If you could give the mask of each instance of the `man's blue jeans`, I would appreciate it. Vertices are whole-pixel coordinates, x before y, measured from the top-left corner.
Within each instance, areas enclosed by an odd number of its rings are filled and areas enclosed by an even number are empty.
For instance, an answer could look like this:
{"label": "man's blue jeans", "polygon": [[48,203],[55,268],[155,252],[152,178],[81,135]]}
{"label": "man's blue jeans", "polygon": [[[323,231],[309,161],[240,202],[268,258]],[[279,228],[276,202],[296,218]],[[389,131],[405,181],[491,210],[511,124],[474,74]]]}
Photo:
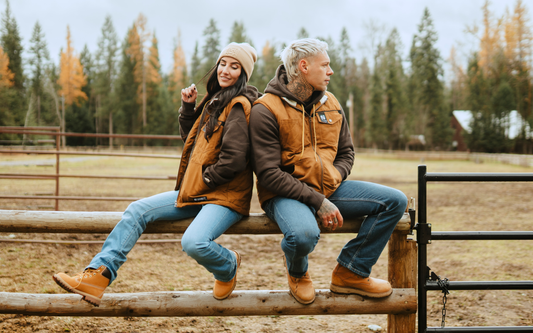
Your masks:
{"label": "man's blue jeans", "polygon": [[97,268],[103,265],[107,267],[111,273],[110,283],[116,279],[118,270],[126,260],[127,255],[145,230],[148,223],[156,223],[160,221],[178,220],[186,218],[195,217],[193,221],[183,235],[181,244],[184,251],[202,265],[220,281],[228,282],[235,276],[237,265],[235,254],[231,251],[214,242],[222,234],[235,223],[241,219],[242,215],[229,208],[223,206],[212,204],[201,205],[178,208],[174,206],[178,193],[177,191],[170,191],[136,201],[129,205],[119,222],[108,236],[99,254],[95,256],[87,268]]}
{"label": "man's blue jeans", "polygon": [[[387,243],[396,225],[401,218],[407,206],[407,198],[401,191],[381,185],[367,182],[346,180],[339,187],[328,199],[336,205],[344,219],[367,216],[363,223],[357,236],[346,244],[339,255],[337,261],[343,266],[363,277],[368,277],[373,267]],[[289,274],[294,277],[301,277],[308,271],[308,254],[312,252],[320,237],[320,230],[317,224],[314,209],[296,200],[280,197],[275,197],[265,202],[264,206],[267,216],[277,222],[284,235],[281,245],[286,257]]]}

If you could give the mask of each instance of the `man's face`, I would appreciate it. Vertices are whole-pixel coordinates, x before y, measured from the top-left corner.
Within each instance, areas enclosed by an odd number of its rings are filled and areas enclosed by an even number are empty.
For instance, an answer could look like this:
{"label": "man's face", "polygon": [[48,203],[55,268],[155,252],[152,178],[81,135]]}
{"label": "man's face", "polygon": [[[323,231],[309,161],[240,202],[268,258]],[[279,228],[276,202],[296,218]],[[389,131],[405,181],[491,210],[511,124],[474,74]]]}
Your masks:
{"label": "man's face", "polygon": [[325,91],[330,80],[330,76],[334,73],[330,66],[330,59],[327,53],[325,52],[316,55],[307,59],[307,71],[304,76],[308,83],[312,85],[315,91]]}

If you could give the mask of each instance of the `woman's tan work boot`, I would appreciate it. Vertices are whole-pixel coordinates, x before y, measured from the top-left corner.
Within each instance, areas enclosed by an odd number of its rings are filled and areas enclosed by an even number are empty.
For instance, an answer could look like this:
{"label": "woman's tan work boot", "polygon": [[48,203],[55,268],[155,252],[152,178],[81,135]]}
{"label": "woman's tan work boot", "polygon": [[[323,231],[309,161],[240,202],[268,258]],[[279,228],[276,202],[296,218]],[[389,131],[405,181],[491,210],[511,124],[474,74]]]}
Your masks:
{"label": "woman's tan work boot", "polygon": [[346,294],[355,294],[375,298],[379,298],[389,296],[392,292],[392,288],[389,282],[384,280],[367,277],[362,277],[356,274],[337,263],[337,265],[332,274],[332,281],[330,287],[331,292]]}
{"label": "woman's tan work boot", "polygon": [[231,281],[227,282],[223,282],[215,279],[215,284],[213,288],[213,297],[218,300],[223,300],[230,296],[236,286],[237,280],[237,272],[240,266],[241,258],[237,251],[231,251],[235,253],[237,262],[237,266],[236,270],[235,275]]}
{"label": "woman's tan work boot", "polygon": [[69,275],[62,273],[55,274],[53,278],[56,283],[66,291],[79,294],[83,296],[82,299],[95,306],[99,306],[100,302],[105,290],[109,284],[110,279],[103,275],[103,273],[106,269],[106,267],[102,265],[97,269],[93,269],[89,268],[82,272],[74,276],[70,277]]}

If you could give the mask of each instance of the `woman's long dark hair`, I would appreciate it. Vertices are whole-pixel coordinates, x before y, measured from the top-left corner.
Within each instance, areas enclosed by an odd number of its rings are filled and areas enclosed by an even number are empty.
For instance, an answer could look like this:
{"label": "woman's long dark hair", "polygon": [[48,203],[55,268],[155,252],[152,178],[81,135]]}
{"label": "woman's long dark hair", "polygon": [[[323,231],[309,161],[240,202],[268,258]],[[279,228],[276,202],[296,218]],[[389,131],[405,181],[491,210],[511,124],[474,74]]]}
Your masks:
{"label": "woman's long dark hair", "polygon": [[232,86],[222,89],[219,84],[217,70],[220,63],[219,63],[213,68],[206,85],[207,93],[199,104],[197,108],[200,112],[197,112],[197,116],[199,116],[204,107],[205,103],[209,102],[206,108],[206,111],[209,116],[208,122],[206,127],[205,136],[207,140],[211,137],[215,128],[218,123],[218,118],[224,109],[231,100],[244,92],[247,86],[247,76],[243,68],[241,66],[241,73],[237,81]]}

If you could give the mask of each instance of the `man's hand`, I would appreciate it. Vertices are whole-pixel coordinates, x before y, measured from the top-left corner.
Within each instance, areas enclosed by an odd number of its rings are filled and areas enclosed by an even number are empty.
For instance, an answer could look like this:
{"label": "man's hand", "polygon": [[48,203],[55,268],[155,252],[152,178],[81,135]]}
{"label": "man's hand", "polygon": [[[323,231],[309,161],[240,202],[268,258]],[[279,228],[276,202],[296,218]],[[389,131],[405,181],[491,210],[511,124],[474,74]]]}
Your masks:
{"label": "man's hand", "polygon": [[325,198],[320,208],[317,212],[317,219],[320,224],[321,222],[323,226],[328,229],[334,230],[338,227],[343,227],[343,218],[339,211],[337,207],[326,198]]}

